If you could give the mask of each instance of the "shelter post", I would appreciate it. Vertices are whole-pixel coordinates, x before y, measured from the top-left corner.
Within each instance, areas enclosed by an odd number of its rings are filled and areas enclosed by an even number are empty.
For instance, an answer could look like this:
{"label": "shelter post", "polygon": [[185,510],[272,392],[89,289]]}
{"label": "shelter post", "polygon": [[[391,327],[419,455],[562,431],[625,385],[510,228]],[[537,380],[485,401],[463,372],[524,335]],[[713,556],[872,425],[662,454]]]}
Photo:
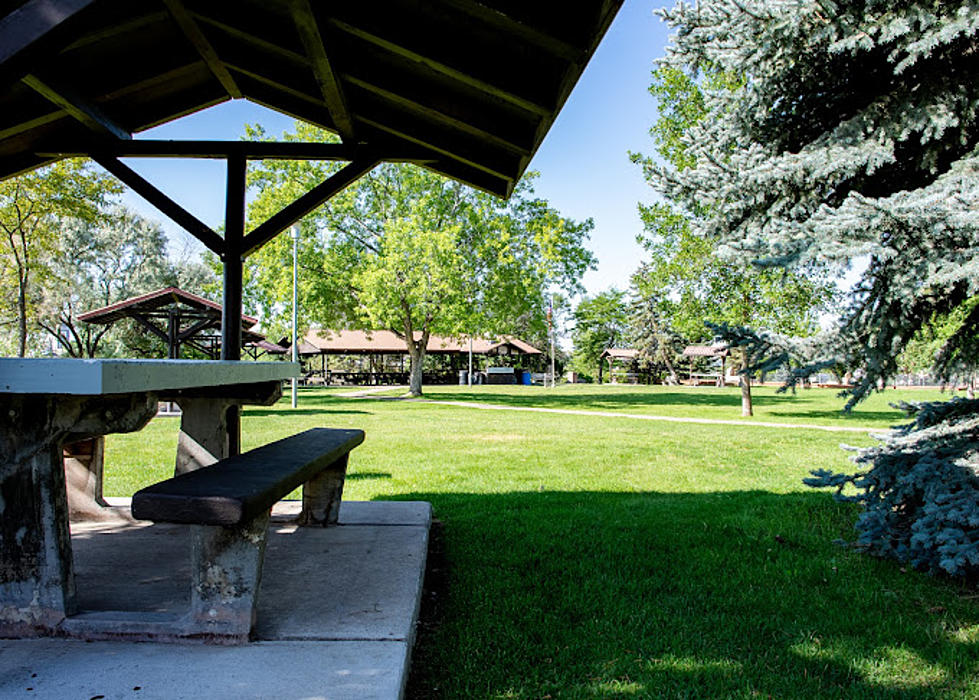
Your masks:
{"label": "shelter post", "polygon": [[[243,245],[245,218],[245,197],[247,160],[242,155],[232,155],[227,160],[226,210],[225,223],[224,286],[223,292],[221,360],[241,360],[241,323],[243,268]],[[227,410],[228,449],[231,456],[240,454],[240,407],[232,404]]]}

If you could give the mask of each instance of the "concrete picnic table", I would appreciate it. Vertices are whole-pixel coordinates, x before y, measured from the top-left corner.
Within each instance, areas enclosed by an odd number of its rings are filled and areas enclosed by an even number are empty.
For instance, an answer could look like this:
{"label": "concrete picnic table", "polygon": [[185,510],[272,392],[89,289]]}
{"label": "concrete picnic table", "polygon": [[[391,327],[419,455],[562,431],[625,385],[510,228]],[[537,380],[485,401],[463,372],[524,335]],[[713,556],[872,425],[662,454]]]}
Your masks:
{"label": "concrete picnic table", "polygon": [[[63,446],[108,434],[141,430],[157,412],[159,401],[173,401],[181,407],[181,425],[175,459],[175,471],[182,474],[240,452],[239,407],[244,404],[270,405],[280,397],[282,380],[300,375],[298,363],[277,362],[150,360],[101,360],[0,358],[0,583],[0,638],[56,634],[76,609]],[[100,483],[101,459],[91,454],[86,467],[93,470],[91,484]],[[100,494],[94,485],[89,494],[94,502]]]}

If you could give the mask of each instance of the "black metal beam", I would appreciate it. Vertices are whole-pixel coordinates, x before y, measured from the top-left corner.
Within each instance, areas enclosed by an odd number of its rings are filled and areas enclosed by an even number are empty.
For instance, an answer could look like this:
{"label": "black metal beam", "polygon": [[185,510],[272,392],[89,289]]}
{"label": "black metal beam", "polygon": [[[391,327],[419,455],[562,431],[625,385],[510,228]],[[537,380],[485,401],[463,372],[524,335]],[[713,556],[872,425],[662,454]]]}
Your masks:
{"label": "black metal beam", "polygon": [[211,250],[220,255],[224,253],[224,241],[209,227],[184,209],[137,173],[113,156],[94,153],[90,157],[118,178],[168,217],[195,237]]}
{"label": "black metal beam", "polygon": [[109,138],[120,140],[131,140],[131,133],[106,114],[98,105],[90,102],[73,91],[70,87],[59,84],[47,77],[43,78],[32,74],[24,77],[21,81],[38,93],[93,131]]}
{"label": "black metal beam", "polygon": [[336,194],[366,174],[382,161],[380,157],[370,156],[357,159],[272,216],[245,236],[244,241],[244,255],[247,256],[267,243],[282,231],[315,209]]}
{"label": "black metal beam", "polygon": [[215,50],[193,18],[180,0],[162,0],[184,35],[194,47],[210,71],[232,98],[241,98],[242,94],[230,73],[218,56]]}
{"label": "black metal beam", "polygon": [[355,142],[354,124],[337,76],[327,54],[319,27],[308,0],[291,0],[289,5],[293,20],[328,110],[344,141],[351,143]]}

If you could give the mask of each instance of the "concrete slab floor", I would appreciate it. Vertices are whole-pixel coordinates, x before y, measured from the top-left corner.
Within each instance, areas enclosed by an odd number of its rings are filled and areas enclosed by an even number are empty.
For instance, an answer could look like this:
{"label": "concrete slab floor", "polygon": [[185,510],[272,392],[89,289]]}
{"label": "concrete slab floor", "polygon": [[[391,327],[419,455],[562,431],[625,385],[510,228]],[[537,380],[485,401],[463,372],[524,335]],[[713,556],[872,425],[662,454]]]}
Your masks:
{"label": "concrete slab floor", "polygon": [[[95,697],[195,697],[398,698],[404,686],[419,607],[431,515],[429,503],[343,502],[339,528],[298,528],[288,521],[300,504],[286,501],[275,508],[259,597],[256,637],[261,641],[239,647],[111,642],[78,643],[66,640],[0,640],[0,697],[90,698]],[[79,606],[82,614],[113,617],[112,611],[135,611],[149,620],[180,616],[189,602],[189,534],[185,526],[144,524],[111,519],[71,525]],[[152,686],[160,691],[159,696],[148,692]]]}

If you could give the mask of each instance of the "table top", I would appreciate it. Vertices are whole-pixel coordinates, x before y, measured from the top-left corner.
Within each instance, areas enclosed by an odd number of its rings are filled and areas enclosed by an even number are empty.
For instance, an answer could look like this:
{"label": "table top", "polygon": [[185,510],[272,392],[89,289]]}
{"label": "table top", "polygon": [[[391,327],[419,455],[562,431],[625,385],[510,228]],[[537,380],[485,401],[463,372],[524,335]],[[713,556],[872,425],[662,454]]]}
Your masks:
{"label": "table top", "polygon": [[204,360],[69,359],[63,358],[0,358],[0,393],[90,395],[116,394],[278,381],[300,376],[300,364],[288,362],[212,361]]}

